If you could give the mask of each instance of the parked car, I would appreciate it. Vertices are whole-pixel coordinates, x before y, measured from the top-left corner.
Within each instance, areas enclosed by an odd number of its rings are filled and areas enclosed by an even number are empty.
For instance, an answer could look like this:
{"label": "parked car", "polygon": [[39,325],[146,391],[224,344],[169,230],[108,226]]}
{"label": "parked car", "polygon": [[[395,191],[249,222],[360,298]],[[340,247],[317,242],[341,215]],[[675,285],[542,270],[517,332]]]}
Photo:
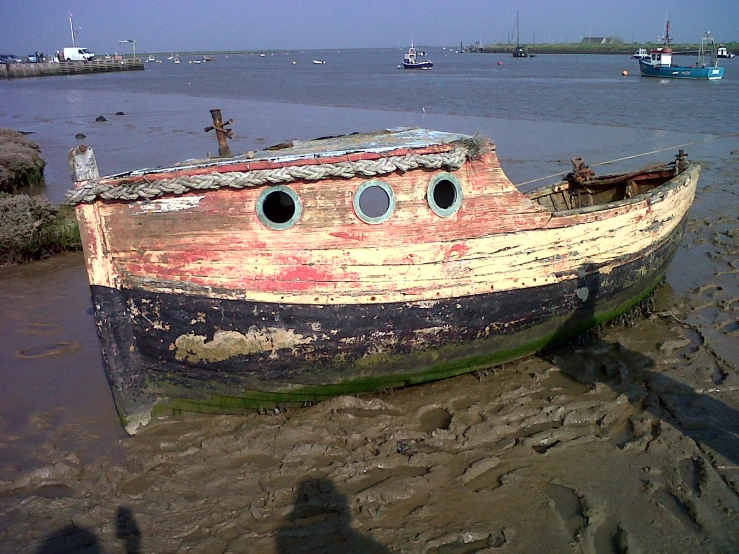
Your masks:
{"label": "parked car", "polygon": [[10,54],[3,54],[5,55],[0,55],[0,63],[20,63],[23,61],[20,57]]}

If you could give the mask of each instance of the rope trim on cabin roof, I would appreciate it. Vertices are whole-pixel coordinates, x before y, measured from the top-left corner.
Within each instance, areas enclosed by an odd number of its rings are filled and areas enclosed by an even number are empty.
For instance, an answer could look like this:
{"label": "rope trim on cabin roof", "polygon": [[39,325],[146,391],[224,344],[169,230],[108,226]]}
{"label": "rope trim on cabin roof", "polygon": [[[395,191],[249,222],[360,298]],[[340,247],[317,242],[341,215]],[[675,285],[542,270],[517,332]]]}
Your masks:
{"label": "rope trim on cabin roof", "polygon": [[223,188],[239,189],[259,186],[265,184],[282,184],[297,180],[317,181],[322,179],[339,177],[348,179],[356,176],[369,177],[388,174],[397,171],[405,172],[416,169],[444,169],[448,171],[455,171],[461,167],[467,159],[477,157],[482,147],[482,140],[475,137],[467,140],[457,142],[452,150],[441,153],[418,155],[412,153],[402,156],[392,156],[376,160],[360,160],[318,165],[289,166],[273,169],[236,172],[213,173],[202,175],[192,175],[141,183],[101,184],[97,181],[91,181],[80,187],[66,192],[65,203],[72,205],[91,203],[98,199],[125,201],[149,200],[168,194],[180,195],[192,191],[213,190]]}

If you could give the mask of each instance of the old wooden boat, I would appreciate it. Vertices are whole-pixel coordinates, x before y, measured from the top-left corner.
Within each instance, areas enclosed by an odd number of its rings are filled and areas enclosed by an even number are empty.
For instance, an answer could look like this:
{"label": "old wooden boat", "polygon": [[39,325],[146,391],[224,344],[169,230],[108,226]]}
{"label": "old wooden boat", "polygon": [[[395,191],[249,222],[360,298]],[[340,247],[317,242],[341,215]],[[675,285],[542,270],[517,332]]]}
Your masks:
{"label": "old wooden boat", "polygon": [[678,246],[701,168],[680,155],[676,160],[627,174],[595,177],[580,159],[565,181],[524,194],[504,175],[491,140],[415,128],[303,141],[250,155],[186,162],[170,168],[145,169],[100,178],[92,150],[82,145],[69,152],[76,183],[67,200],[76,206],[105,368],[122,424],[131,435],[160,415],[187,412],[236,413],[254,408],[315,401],[335,395],[403,386],[456,375],[527,355],[616,316],[643,299],[660,281]]}

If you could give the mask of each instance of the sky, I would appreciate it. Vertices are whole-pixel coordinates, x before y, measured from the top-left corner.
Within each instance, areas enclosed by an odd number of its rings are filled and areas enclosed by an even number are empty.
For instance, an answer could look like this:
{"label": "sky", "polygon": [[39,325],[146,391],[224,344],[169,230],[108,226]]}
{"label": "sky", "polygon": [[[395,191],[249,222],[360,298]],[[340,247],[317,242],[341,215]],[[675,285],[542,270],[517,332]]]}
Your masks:
{"label": "sky", "polygon": [[250,50],[278,50],[405,47],[412,41],[422,46],[455,46],[461,44],[506,42],[513,33],[518,11],[521,43],[579,42],[586,37],[616,36],[627,42],[654,42],[663,35],[666,16],[670,17],[672,38],[676,42],[698,42],[707,30],[720,42],[739,41],[739,0],[404,0],[220,0],[214,1],[174,0],[1,0],[0,5],[0,53],[24,55],[37,51],[49,53],[71,45],[69,14],[73,14],[76,44],[97,52],[130,52],[130,44],[118,44],[117,40],[134,39],[138,52]]}

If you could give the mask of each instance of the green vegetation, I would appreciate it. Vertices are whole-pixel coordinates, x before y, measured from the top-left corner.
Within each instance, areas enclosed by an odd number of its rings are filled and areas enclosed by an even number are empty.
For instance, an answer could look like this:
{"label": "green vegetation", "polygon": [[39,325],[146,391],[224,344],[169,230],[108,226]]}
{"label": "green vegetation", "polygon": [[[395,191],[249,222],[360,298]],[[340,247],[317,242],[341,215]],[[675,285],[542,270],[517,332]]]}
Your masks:
{"label": "green vegetation", "polygon": [[[644,288],[641,293],[609,311],[598,313],[587,319],[569,322],[566,316],[545,325],[556,330],[540,338],[531,339],[538,331],[528,330],[516,340],[512,340],[510,348],[493,349],[489,352],[472,357],[453,361],[438,361],[435,365],[431,359],[445,359],[445,352],[452,353],[460,347],[449,345],[436,352],[418,352],[408,355],[383,356],[379,363],[388,367],[425,367],[430,369],[399,374],[381,374],[365,376],[324,385],[295,385],[273,391],[245,390],[240,396],[233,396],[219,389],[219,385],[210,383],[207,392],[202,392],[202,383],[188,382],[187,378],[177,377],[177,384],[169,385],[159,382],[148,382],[150,392],[168,398],[164,402],[156,404],[152,411],[152,416],[170,415],[180,416],[189,413],[239,414],[251,410],[278,410],[323,400],[340,395],[351,395],[390,389],[423,383],[484,369],[520,358],[563,342],[615,319],[622,318],[622,322],[616,321],[617,325],[644,314],[654,290],[664,280],[664,272],[660,272]],[[503,343],[497,342],[499,347],[512,339],[506,338]],[[469,346],[461,346],[464,351]]]}
{"label": "green vegetation", "polygon": [[[630,44],[617,41],[605,44],[594,43],[525,44],[530,54],[611,54],[631,56],[637,49],[643,47],[649,49],[655,48],[662,45],[651,43],[640,44],[636,43]],[[468,52],[512,54],[515,44],[489,44],[476,49],[471,47]],[[699,43],[672,44],[672,48],[675,52],[688,51],[698,51]],[[739,53],[739,43],[733,42],[721,43],[731,52]]]}
{"label": "green vegetation", "polygon": [[71,208],[54,206],[46,197],[22,194],[14,195],[3,193],[0,196],[0,265],[19,263],[47,257],[59,252],[81,250],[81,244],[78,225]]}
{"label": "green vegetation", "polygon": [[23,134],[13,129],[0,128],[0,192],[14,193],[18,188],[30,187],[44,184],[43,172],[45,163],[40,154],[40,148],[36,143],[25,138]]}
{"label": "green vegetation", "polygon": [[62,251],[81,250],[81,244],[78,226],[72,209],[68,207],[57,207],[44,197],[17,193],[23,190],[28,190],[45,185],[43,172],[46,162],[41,158],[39,146],[19,132],[11,129],[0,128],[0,265],[19,263],[47,257]]}

